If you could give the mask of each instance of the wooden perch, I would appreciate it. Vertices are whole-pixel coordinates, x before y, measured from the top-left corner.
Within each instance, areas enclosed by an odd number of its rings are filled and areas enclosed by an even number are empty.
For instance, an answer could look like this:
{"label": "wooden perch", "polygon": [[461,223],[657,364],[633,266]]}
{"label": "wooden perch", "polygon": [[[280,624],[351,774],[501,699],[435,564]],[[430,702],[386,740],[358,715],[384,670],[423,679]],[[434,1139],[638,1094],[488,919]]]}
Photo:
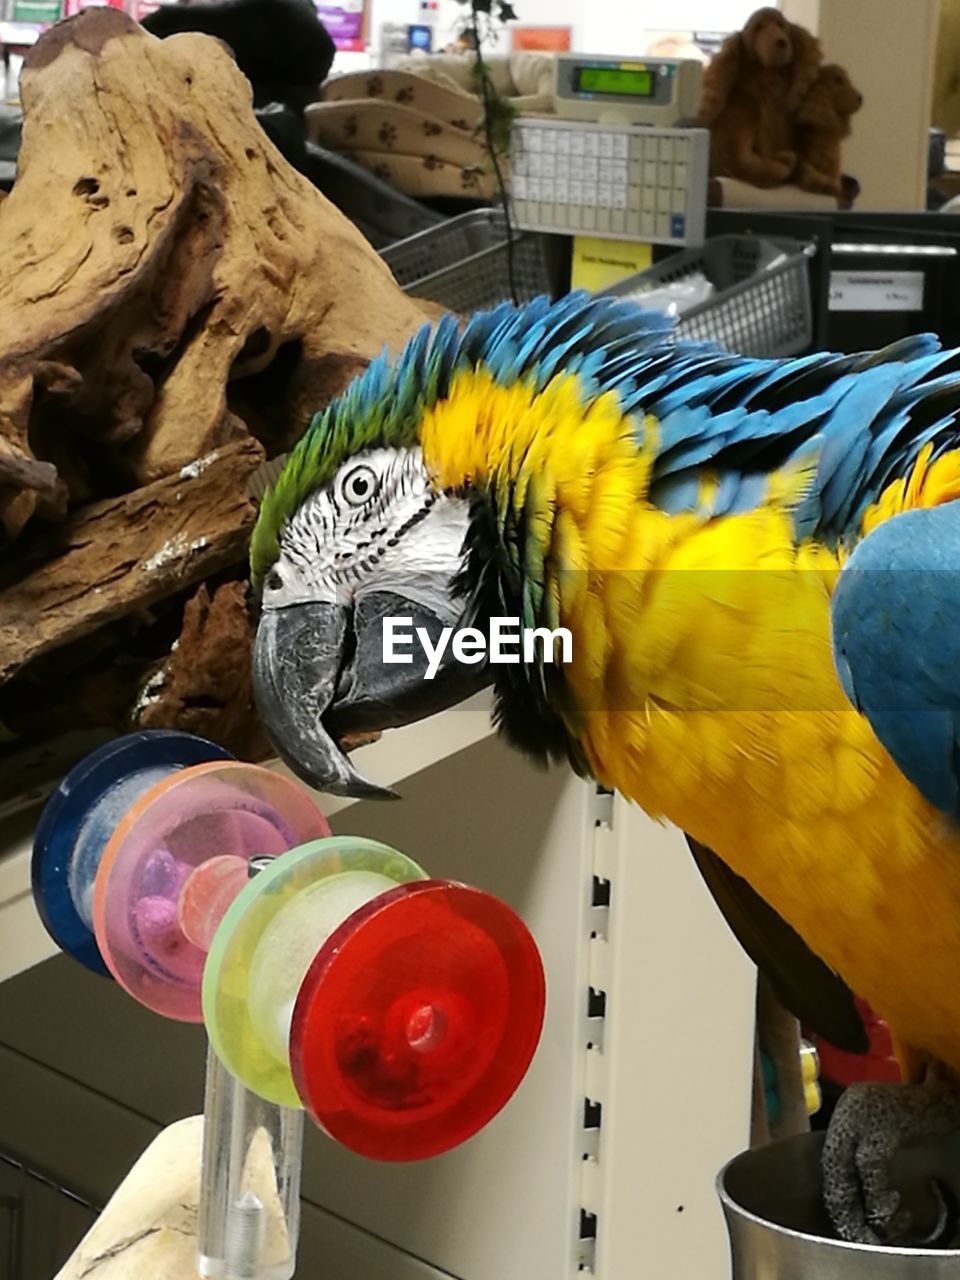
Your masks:
{"label": "wooden perch", "polygon": [[0,592],[0,680],[8,679],[25,663],[155,601],[242,558],[256,510],[247,493],[247,479],[263,459],[262,446],[250,438],[220,448],[179,473],[121,497],[89,505],[46,538],[36,552],[43,557],[39,565]]}
{"label": "wooden perch", "polygon": [[[21,82],[24,121],[17,182],[0,210],[0,460],[0,521],[12,539],[34,514],[61,519],[67,504],[152,482],[246,433],[247,425],[270,435],[271,453],[287,447],[311,415],[383,346],[399,346],[425,318],[357,230],[276,151],[253,117],[250,88],[223,45],[192,33],[158,41],[116,8],[95,8],[56,26],[41,37],[26,59]],[[227,384],[235,380],[241,393],[232,408]],[[280,356],[282,376],[268,376]],[[242,420],[245,402],[256,422]]]}
{"label": "wooden perch", "polygon": [[145,682],[132,714],[133,723],[137,728],[175,727],[214,740],[245,760],[259,760],[271,754],[269,740],[255,717],[252,683],[253,626],[248,611],[244,583],[235,582],[222,584],[213,594],[203,584],[184,609],[183,626],[175,648]]}
{"label": "wooden perch", "polygon": [[[135,1164],[98,1219],[55,1280],[197,1280],[196,1262],[203,1116],[182,1119],[161,1132]],[[245,1184],[257,1192],[266,1209],[264,1265],[277,1267],[289,1254],[289,1245],[268,1142],[253,1140],[246,1169]]]}

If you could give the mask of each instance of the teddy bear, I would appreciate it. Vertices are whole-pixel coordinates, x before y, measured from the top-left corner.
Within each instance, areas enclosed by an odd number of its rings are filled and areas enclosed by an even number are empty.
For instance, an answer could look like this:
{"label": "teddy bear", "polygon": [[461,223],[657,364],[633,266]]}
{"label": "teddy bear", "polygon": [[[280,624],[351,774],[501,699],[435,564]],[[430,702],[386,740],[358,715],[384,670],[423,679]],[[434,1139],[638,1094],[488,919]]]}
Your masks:
{"label": "teddy bear", "polygon": [[801,26],[788,21],[776,8],[760,8],[750,17],[743,29],[727,38],[704,73],[703,93],[697,123],[711,130],[711,175],[736,178],[759,187],[772,187],[787,181],[797,166],[795,116],[816,81],[823,58],[818,40]]}
{"label": "teddy bear", "polygon": [[851,133],[851,118],[863,105],[863,96],[853,85],[845,69],[834,63],[822,67],[812,88],[800,106],[797,115],[798,162],[793,181],[805,191],[842,197],[845,192],[841,163],[841,143]]}

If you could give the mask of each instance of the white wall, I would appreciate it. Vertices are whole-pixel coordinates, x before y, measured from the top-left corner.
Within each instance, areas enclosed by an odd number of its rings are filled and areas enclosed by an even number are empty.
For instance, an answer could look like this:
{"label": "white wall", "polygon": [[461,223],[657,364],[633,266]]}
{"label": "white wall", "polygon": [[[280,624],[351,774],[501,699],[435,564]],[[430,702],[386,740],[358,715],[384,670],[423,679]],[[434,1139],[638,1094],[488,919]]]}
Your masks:
{"label": "white wall", "polygon": [[931,101],[939,0],[786,0],[780,5],[790,17],[809,26],[819,34],[828,61],[842,63],[865,98],[864,109],[854,118],[852,137],[843,145],[844,168],[859,179],[862,189],[856,206],[861,209],[924,209],[926,192],[927,133],[931,117]]}
{"label": "white wall", "polygon": [[[652,30],[691,30],[724,31],[738,29],[759,5],[759,0],[648,0],[628,3],[624,0],[512,0],[520,21],[524,23],[573,26],[574,48],[582,52],[599,53],[629,53],[642,51],[647,33]],[[372,0],[371,42],[376,46],[379,27],[383,22],[405,23],[419,21],[419,0]],[[466,7],[453,0],[442,0],[440,30],[444,34]]]}
{"label": "white wall", "polygon": [[[647,31],[660,29],[677,30],[731,31],[740,28],[760,4],[755,0],[671,0],[670,4],[661,0],[657,3],[624,4],[617,0],[595,0],[591,3],[580,0],[558,0],[557,8],[568,6],[578,12],[577,47],[583,52],[614,54],[643,51]],[[534,2],[548,8],[550,0],[517,0],[518,11],[525,19],[527,6]]]}

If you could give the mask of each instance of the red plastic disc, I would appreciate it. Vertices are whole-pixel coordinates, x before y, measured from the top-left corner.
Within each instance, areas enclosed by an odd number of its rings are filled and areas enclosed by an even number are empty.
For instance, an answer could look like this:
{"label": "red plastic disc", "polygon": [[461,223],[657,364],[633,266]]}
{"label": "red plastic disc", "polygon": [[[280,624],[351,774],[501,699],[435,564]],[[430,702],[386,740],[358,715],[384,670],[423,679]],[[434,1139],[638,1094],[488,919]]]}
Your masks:
{"label": "red plastic disc", "polygon": [[293,1016],[290,1042],[292,1075],[305,1108],[329,1135],[354,1152],[380,1160],[403,1161],[429,1158],[455,1147],[480,1130],[510,1099],[526,1072],[540,1037],[545,999],[544,972],[535,943],[520,918],[501,901],[476,889],[446,881],[426,880],[403,885],[382,894],[356,912],[322,945],[300,989]]}

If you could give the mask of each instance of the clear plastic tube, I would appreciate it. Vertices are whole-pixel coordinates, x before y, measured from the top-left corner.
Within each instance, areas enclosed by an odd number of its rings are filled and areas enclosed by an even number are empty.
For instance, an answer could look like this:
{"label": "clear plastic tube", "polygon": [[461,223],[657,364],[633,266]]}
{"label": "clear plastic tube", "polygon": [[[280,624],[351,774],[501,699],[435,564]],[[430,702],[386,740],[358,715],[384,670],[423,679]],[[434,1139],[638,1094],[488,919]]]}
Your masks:
{"label": "clear plastic tube", "polygon": [[212,1049],[208,1049],[198,1234],[198,1269],[200,1276],[214,1280],[291,1280],[295,1272],[299,1227],[304,1111],[275,1106],[247,1090],[223,1065]]}

